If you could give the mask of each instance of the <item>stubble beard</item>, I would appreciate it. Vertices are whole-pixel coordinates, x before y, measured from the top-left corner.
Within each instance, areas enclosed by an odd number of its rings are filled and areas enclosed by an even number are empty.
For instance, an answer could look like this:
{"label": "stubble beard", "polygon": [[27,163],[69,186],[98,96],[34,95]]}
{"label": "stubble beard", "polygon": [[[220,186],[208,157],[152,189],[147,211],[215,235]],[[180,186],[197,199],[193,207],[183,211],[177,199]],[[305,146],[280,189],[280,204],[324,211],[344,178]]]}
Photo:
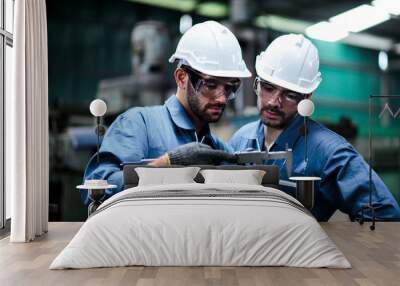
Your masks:
{"label": "stubble beard", "polygon": [[[201,108],[200,96],[196,94],[196,93],[192,87],[188,88],[187,98],[189,106],[194,115],[200,119],[202,121],[209,123],[214,123],[218,121],[219,121],[223,114],[226,105],[224,104],[211,104],[209,103],[204,106],[204,108]],[[213,115],[206,113],[207,109],[212,107],[217,107],[222,109],[222,110],[219,115]]]}
{"label": "stubble beard", "polygon": [[[259,111],[259,116],[263,124],[269,127],[276,129],[281,130],[285,129],[294,117],[296,113],[293,114],[288,116],[288,115],[277,107],[267,105],[263,106],[262,105],[260,101],[257,102],[257,103]],[[264,111],[271,112],[273,113],[281,119],[276,122],[273,122],[273,120],[264,117],[263,114]]]}

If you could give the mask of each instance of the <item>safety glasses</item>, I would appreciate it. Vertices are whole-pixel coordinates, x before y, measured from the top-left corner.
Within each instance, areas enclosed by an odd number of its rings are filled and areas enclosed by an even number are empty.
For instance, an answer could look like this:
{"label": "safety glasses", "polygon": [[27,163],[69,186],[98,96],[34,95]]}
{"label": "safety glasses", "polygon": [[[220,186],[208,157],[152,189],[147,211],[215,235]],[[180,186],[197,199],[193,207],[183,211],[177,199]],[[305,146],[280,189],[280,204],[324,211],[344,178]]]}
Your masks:
{"label": "safety glasses", "polygon": [[214,77],[210,78],[205,78],[198,72],[187,66],[180,67],[188,74],[189,80],[195,91],[201,94],[206,97],[218,97],[218,90],[221,85],[223,88],[224,96],[228,99],[226,100],[231,100],[235,98],[237,93],[241,86],[241,79],[236,79],[229,81],[225,81]]}
{"label": "safety glasses", "polygon": [[262,79],[258,77],[256,77],[254,81],[253,87],[254,91],[258,96],[265,97],[271,97],[280,92],[280,96],[278,98],[280,103],[285,104],[285,103],[290,104],[298,104],[302,99],[306,98],[306,95],[304,94],[281,88],[274,85],[269,82]]}

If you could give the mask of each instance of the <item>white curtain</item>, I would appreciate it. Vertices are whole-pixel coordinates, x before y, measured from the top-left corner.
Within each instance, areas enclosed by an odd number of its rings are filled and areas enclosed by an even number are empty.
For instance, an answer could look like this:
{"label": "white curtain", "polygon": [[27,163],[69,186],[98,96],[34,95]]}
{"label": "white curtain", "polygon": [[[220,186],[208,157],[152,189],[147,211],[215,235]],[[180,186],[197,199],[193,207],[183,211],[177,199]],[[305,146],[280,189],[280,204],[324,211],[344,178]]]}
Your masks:
{"label": "white curtain", "polygon": [[10,242],[28,242],[48,231],[48,184],[49,180],[48,169],[48,69],[47,42],[47,29],[45,0],[16,0],[15,4],[14,33],[14,51],[13,92],[6,100],[6,187],[11,189],[11,231]]}

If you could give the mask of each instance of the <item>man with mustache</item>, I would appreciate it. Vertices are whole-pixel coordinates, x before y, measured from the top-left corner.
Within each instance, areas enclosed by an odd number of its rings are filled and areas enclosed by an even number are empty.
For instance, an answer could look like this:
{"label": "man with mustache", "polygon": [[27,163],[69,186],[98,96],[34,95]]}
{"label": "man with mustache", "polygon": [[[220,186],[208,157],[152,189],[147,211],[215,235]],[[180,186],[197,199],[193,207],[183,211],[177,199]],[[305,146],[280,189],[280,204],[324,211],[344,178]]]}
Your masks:
{"label": "man with mustache", "polygon": [[[228,101],[234,98],[241,84],[241,79],[251,76],[242,58],[241,48],[235,36],[224,26],[214,21],[208,21],[193,26],[180,39],[176,51],[171,57],[169,61],[178,63],[174,75],[177,86],[177,92],[167,100],[163,106],[159,106],[132,108],[122,114],[115,120],[106,133],[99,151],[100,161],[98,165],[95,156],[91,158],[85,171],[84,179],[107,179],[108,183],[118,185],[116,189],[107,191],[107,198],[123,189],[123,178],[120,163],[133,162],[139,162],[144,159],[154,159],[150,164],[158,166],[173,164],[185,165],[190,164],[219,164],[224,161],[233,161],[236,157],[229,152],[228,146],[210,132],[209,123],[217,122],[221,117]],[[82,198],[85,205],[89,204],[87,191],[82,191]]]}
{"label": "man with mustache", "polygon": [[[311,211],[316,218],[321,221],[327,221],[337,209],[349,215],[351,219],[359,219],[363,206],[369,203],[369,167],[362,157],[344,138],[312,120],[308,121],[307,129],[308,159],[306,163],[304,156],[305,144],[304,118],[297,114],[297,105],[302,99],[309,98],[318,86],[321,80],[318,51],[310,41],[301,35],[290,34],[279,37],[272,42],[267,49],[256,58],[256,68],[257,76],[254,82],[254,91],[257,97],[257,103],[260,114],[260,119],[244,126],[234,134],[229,143],[237,151],[253,149],[257,150],[280,151],[285,150],[286,144],[293,152],[292,176],[312,176],[321,177],[320,185],[316,188],[315,206]],[[383,220],[400,220],[400,212],[399,205],[377,174],[373,172],[372,178],[373,196],[372,200],[377,218]],[[279,165],[281,179],[288,179],[284,160],[271,160],[264,163]],[[366,211],[366,215],[370,217],[371,213]],[[289,188],[283,190],[290,192]]]}

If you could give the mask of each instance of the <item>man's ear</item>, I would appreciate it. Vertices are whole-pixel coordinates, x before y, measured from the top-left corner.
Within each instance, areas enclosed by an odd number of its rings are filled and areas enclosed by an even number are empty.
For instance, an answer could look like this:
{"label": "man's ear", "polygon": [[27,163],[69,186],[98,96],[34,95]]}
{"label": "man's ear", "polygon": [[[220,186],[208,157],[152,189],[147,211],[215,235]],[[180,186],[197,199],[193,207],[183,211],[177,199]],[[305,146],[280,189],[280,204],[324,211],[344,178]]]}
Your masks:
{"label": "man's ear", "polygon": [[180,68],[176,68],[174,74],[175,80],[178,87],[179,88],[183,90],[186,88],[188,78],[187,73],[182,69]]}

